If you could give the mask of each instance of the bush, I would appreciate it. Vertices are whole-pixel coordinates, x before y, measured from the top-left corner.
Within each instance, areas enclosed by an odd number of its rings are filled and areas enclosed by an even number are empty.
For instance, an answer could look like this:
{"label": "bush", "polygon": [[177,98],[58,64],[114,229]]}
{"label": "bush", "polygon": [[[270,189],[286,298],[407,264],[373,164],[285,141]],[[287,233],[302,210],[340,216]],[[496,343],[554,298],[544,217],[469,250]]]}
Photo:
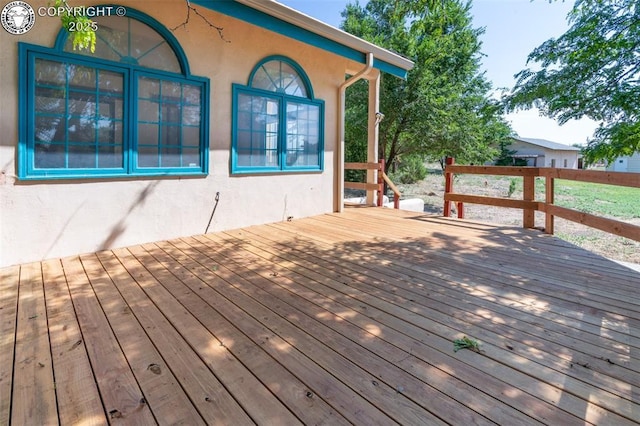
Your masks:
{"label": "bush", "polygon": [[418,156],[413,156],[405,158],[400,164],[397,172],[392,174],[391,180],[396,183],[407,184],[411,184],[425,179],[427,174],[427,169],[422,158]]}
{"label": "bush", "polygon": [[517,183],[517,178],[516,180],[515,178],[510,180],[507,197],[510,198],[513,194],[515,192]]}

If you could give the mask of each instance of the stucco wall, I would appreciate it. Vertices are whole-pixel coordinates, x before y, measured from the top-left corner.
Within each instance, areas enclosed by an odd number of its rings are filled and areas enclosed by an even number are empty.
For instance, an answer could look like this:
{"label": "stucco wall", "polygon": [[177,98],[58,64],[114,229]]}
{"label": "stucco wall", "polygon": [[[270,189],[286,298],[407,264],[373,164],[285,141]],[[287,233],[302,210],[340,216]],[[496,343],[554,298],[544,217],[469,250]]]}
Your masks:
{"label": "stucco wall", "polygon": [[[209,175],[205,178],[152,178],[77,180],[23,182],[17,181],[15,164],[18,139],[18,55],[17,42],[21,41],[51,47],[61,25],[56,18],[38,17],[34,29],[19,37],[0,31],[0,86],[2,100],[0,104],[0,233],[0,266],[7,265],[201,233],[205,231],[212,211],[216,192],[220,193],[219,203],[209,231],[221,230],[308,216],[333,211],[335,191],[334,169],[337,132],[338,85],[343,81],[345,69],[359,69],[358,64],[262,29],[199,7],[200,12],[217,25],[224,28],[224,41],[205,23],[193,14],[187,27],[173,31],[186,54],[193,74],[210,78],[211,82]],[[246,84],[249,73],[260,59],[275,54],[288,56],[302,66],[311,81],[316,97],[325,100],[325,143],[324,173],[273,174],[257,176],[231,176],[229,166],[231,138],[231,83]],[[148,14],[171,28],[184,21],[186,9],[183,0],[150,2],[132,1],[120,3]],[[34,8],[47,2],[30,1]]]}

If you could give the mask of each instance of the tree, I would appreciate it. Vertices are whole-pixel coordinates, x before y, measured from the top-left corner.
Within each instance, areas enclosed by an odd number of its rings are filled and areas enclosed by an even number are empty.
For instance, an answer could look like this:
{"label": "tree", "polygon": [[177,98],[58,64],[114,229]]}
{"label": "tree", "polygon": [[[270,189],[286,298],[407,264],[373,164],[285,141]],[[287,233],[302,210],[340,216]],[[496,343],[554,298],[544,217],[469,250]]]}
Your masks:
{"label": "tree", "polygon": [[[372,0],[363,8],[359,3],[349,4],[343,12],[342,28],[346,31],[412,59],[416,63],[406,81],[383,74],[381,78],[380,109],[386,115],[379,128],[380,154],[385,157],[387,170],[398,160],[420,158],[440,159],[446,156],[454,156],[462,163],[484,162],[497,154],[492,145],[511,134],[510,129],[502,118],[502,106],[488,97],[491,85],[480,71],[481,45],[479,38],[483,29],[473,29],[469,3],[463,3],[459,0]],[[366,151],[366,115],[367,95],[366,83],[353,85],[347,93],[347,157],[349,161],[362,161]]]}
{"label": "tree", "polygon": [[495,164],[499,166],[510,166],[514,164],[514,159],[513,155],[515,155],[517,151],[508,148],[512,145],[512,141],[508,139],[505,139],[499,142],[499,154],[496,160]]}
{"label": "tree", "polygon": [[538,107],[544,115],[557,119],[561,125],[572,119],[587,117],[601,123],[585,149],[586,162],[592,163],[602,159],[611,160],[621,155],[629,155],[640,150],[640,5],[637,0],[577,0],[568,17],[571,26],[568,31],[557,39],[550,39],[538,47],[529,55],[527,63],[535,63],[541,68],[537,71],[526,69],[517,74],[517,83],[513,91],[505,100],[510,109]]}

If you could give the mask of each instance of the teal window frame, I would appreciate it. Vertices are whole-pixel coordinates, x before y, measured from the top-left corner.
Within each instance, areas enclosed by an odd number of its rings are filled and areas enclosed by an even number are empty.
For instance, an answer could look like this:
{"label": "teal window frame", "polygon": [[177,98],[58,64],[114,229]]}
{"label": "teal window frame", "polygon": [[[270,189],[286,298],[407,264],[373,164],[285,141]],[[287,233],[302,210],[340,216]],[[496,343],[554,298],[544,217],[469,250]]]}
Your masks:
{"label": "teal window frame", "polygon": [[[231,173],[235,175],[249,174],[298,173],[320,172],[324,171],[324,131],[325,109],[324,101],[314,97],[313,89],[309,79],[305,72],[296,62],[285,56],[275,55],[262,59],[254,68],[250,74],[247,85],[232,84],[232,136]],[[245,111],[240,110],[240,96],[265,99],[277,103],[277,131],[272,132],[276,140],[276,150],[277,164],[253,165],[240,165],[239,151],[240,113]],[[300,165],[288,164],[287,131],[287,114],[288,106],[297,105],[318,108],[318,128],[314,130],[317,134],[317,163],[312,165],[308,164]],[[279,61],[291,67],[297,74],[301,83],[305,90],[307,96],[299,96],[288,94],[283,90],[267,90],[251,86],[256,74],[261,67],[270,61]],[[248,130],[251,135],[259,133],[270,133],[261,129],[257,131]],[[255,151],[271,151],[274,149],[259,148]]]}
{"label": "teal window frame", "polygon": [[[123,177],[206,176],[209,171],[209,127],[210,83],[208,78],[191,75],[186,56],[175,38],[168,29],[151,17],[128,7],[126,18],[135,19],[149,26],[163,37],[175,54],[180,67],[179,73],[141,66],[130,60],[118,62],[64,50],[68,35],[67,30],[61,29],[53,48],[18,42],[19,56],[19,133],[17,175],[20,180],[119,178]],[[106,71],[123,75],[122,102],[122,140],[121,147],[122,167],[69,168],[69,135],[67,130],[64,149],[66,167],[36,167],[35,149],[36,145],[36,80],[35,69],[37,60],[52,61],[62,65],[87,67],[97,72]],[[170,147],[162,145],[161,135],[158,136],[158,167],[141,167],[138,163],[139,148],[138,143],[138,81],[143,77],[160,80],[164,83],[178,83],[182,91],[185,86],[197,87],[199,91],[199,111],[197,153],[187,158],[197,158],[197,161],[183,163],[187,157],[185,150],[193,154],[197,145],[184,146],[182,118],[177,126],[180,131],[177,144]],[[180,165],[163,166],[161,148],[172,148],[173,158],[179,158]],[[182,113],[183,108],[195,106],[184,101],[176,101],[174,107]],[[65,105],[69,105],[69,86],[65,98]],[[99,164],[99,150],[94,164]],[[68,106],[64,114],[68,121]],[[101,143],[96,139],[96,147]]]}

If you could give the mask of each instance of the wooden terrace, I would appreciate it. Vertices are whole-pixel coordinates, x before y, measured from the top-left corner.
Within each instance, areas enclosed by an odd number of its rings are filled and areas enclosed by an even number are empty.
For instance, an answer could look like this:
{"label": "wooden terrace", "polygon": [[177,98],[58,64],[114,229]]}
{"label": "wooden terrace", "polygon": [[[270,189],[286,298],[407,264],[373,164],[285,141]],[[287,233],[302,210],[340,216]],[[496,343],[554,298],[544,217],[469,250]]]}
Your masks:
{"label": "wooden terrace", "polygon": [[[640,418],[640,273],[535,230],[490,225],[387,209],[361,208],[327,215],[0,269],[0,425],[52,424],[254,424],[277,425],[304,424],[511,425],[638,424]],[[464,336],[480,341],[480,353],[465,349],[455,352],[453,341]]]}

